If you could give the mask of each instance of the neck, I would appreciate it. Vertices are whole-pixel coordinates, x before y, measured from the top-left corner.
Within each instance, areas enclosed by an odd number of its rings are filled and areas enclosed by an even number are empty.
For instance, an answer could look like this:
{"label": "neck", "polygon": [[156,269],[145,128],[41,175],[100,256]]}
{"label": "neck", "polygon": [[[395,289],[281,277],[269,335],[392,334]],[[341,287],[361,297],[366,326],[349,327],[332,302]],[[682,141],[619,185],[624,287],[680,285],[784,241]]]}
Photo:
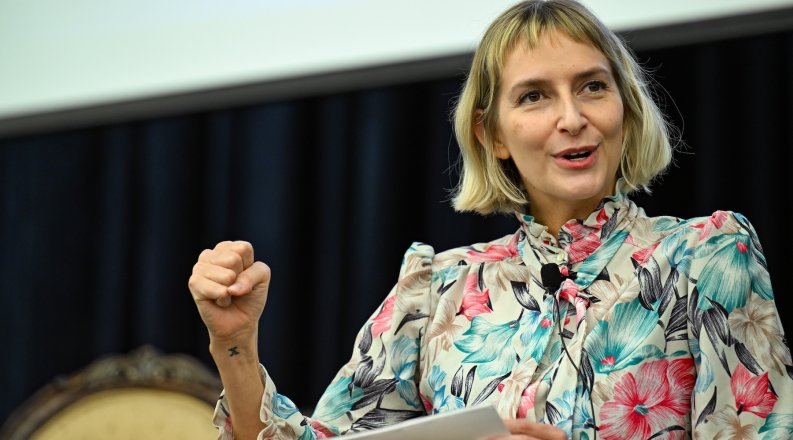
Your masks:
{"label": "neck", "polygon": [[548,227],[548,232],[557,237],[562,226],[569,221],[575,219],[584,219],[590,215],[597,207],[602,199],[602,197],[598,197],[597,199],[583,200],[578,203],[561,203],[558,201],[547,201],[540,198],[530,200],[530,213],[538,223]]}

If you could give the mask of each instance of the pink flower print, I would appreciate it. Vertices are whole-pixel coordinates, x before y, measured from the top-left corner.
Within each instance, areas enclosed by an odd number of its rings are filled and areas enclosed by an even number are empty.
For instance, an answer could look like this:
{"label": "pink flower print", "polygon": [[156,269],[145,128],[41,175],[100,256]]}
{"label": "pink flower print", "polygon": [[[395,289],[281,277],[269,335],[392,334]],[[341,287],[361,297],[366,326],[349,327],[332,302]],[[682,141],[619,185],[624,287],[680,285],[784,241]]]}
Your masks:
{"label": "pink flower print", "polygon": [[374,325],[372,327],[372,336],[375,338],[391,328],[391,322],[394,309],[394,305],[396,298],[395,294],[387,298],[381,310],[375,318],[373,318]]}
{"label": "pink flower print", "polygon": [[[527,416],[529,411],[534,408],[535,404],[536,391],[541,381],[538,381],[525,388],[521,395],[516,416],[517,419],[525,419]],[[498,391],[501,392],[505,386],[504,383],[500,383],[497,387]]]}
{"label": "pink flower print", "polygon": [[419,392],[419,396],[424,408],[426,413],[428,414],[432,414],[433,412],[433,402],[421,392]]}
{"label": "pink flower print", "polygon": [[569,231],[573,239],[568,248],[569,263],[576,263],[584,260],[600,246],[601,242],[599,232],[595,232],[590,228],[576,222],[571,222],[565,225]]}
{"label": "pink flower print", "polygon": [[470,322],[474,316],[484,313],[490,313],[492,311],[488,305],[489,301],[489,289],[485,289],[484,291],[479,290],[478,283],[478,273],[472,273],[467,276],[465,287],[465,292],[463,296],[460,313],[463,314]]}
{"label": "pink flower print", "polygon": [[697,240],[701,240],[711,235],[712,232],[721,228],[725,221],[728,219],[729,215],[726,211],[715,211],[704,223],[692,225],[702,230]]}
{"label": "pink flower print", "polygon": [[316,434],[318,439],[331,438],[338,436],[332,430],[318,421],[310,418],[306,418]]}
{"label": "pink flower print", "polygon": [[596,219],[596,223],[601,226],[605,224],[609,219],[609,217],[606,211],[605,207],[598,212]]}
{"label": "pink flower print", "polygon": [[584,298],[578,297],[578,287],[572,280],[566,279],[562,285],[559,295],[559,298],[575,305],[576,311],[576,323],[578,324],[584,318],[584,314],[590,302]]}
{"label": "pink flower print", "polygon": [[[686,426],[692,389],[694,385],[693,361],[690,357],[671,361],[664,359],[646,363],[640,366],[636,374],[628,372],[615,384],[613,400],[606,402],[601,408],[601,432],[603,440],[610,440],[640,438],[648,438],[671,426]],[[670,431],[665,438],[683,439],[687,434],[683,431]]]}
{"label": "pink flower print", "polygon": [[471,250],[468,251],[469,261],[476,263],[501,261],[505,259],[518,256],[517,244],[518,234],[514,234],[510,241],[506,246],[502,245],[490,245],[482,252]]}
{"label": "pink flower print", "polygon": [[660,243],[658,242],[647,248],[642,249],[632,254],[632,258],[640,265],[644,265],[649,259],[653,253]]}
{"label": "pink flower print", "polygon": [[768,383],[768,374],[767,372],[760,376],[754,376],[739,362],[733,373],[730,386],[735,399],[737,413],[746,412],[752,413],[762,418],[766,418],[773,408],[778,398],[769,390]]}

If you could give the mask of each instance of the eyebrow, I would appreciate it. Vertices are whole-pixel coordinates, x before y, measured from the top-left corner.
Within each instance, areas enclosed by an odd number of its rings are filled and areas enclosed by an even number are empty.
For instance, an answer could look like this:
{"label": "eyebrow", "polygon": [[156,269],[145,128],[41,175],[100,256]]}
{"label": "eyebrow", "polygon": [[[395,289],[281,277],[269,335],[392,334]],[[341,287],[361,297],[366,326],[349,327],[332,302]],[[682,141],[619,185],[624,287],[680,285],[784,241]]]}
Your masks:
{"label": "eyebrow", "polygon": [[[508,96],[513,96],[517,90],[527,88],[534,86],[546,86],[552,82],[550,80],[542,78],[528,78],[518,82],[511,88]],[[603,66],[597,66],[577,73],[573,77],[574,81],[577,82],[583,79],[601,74],[611,77],[611,72]]]}

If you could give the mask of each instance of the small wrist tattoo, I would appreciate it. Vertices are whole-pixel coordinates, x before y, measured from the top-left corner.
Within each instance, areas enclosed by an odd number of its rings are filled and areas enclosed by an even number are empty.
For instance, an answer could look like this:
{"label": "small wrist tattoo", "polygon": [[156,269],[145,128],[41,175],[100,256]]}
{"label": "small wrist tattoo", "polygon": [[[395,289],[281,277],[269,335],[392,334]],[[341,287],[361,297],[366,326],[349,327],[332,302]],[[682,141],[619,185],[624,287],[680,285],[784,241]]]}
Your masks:
{"label": "small wrist tattoo", "polygon": [[228,349],[229,353],[229,356],[232,357],[240,354],[237,346],[235,346]]}

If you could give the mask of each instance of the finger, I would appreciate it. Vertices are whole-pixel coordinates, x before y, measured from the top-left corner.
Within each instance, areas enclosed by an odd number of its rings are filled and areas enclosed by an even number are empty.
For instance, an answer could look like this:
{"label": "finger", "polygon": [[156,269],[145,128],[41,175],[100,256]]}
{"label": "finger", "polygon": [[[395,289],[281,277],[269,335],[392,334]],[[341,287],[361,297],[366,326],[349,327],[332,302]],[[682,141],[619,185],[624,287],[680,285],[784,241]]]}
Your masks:
{"label": "finger", "polygon": [[227,295],[225,296],[215,300],[216,305],[220,307],[224,308],[228,307],[231,303],[231,296]]}
{"label": "finger", "polygon": [[246,241],[233,241],[229,246],[228,250],[238,253],[242,258],[243,264],[243,268],[246,269],[250,267],[254,262],[254,254],[252,245]]}
{"label": "finger", "polygon": [[558,440],[567,439],[567,435],[561,430],[551,425],[540,423],[531,422],[524,419],[506,419],[503,421],[512,434],[522,434],[543,439],[553,440],[560,439]]}
{"label": "finger", "polygon": [[201,301],[216,300],[228,296],[227,287],[198,274],[193,274],[188,281],[188,285],[194,300],[197,302]]}
{"label": "finger", "polygon": [[262,284],[262,287],[266,289],[269,285],[271,275],[270,272],[270,268],[265,264],[261,262],[255,262],[247,269],[240,273],[237,277],[235,282],[228,289],[228,293],[232,295],[243,295],[251,292],[253,288]]}
{"label": "finger", "polygon": [[197,274],[222,285],[229,286],[234,283],[237,277],[237,273],[230,269],[221,266],[199,261],[193,266],[193,273]]}
{"label": "finger", "polygon": [[518,434],[516,435],[500,436],[492,437],[488,437],[487,440],[543,440],[536,437],[531,436],[527,435]]}
{"label": "finger", "polygon": [[238,274],[242,272],[245,269],[242,257],[240,254],[232,250],[225,249],[223,250],[214,250],[209,257],[207,262],[210,264],[220,266],[231,270]]}
{"label": "finger", "polygon": [[243,262],[243,269],[247,269],[254,261],[253,247],[248,241],[224,241],[217,244],[214,250],[217,252],[234,252],[239,254]]}

